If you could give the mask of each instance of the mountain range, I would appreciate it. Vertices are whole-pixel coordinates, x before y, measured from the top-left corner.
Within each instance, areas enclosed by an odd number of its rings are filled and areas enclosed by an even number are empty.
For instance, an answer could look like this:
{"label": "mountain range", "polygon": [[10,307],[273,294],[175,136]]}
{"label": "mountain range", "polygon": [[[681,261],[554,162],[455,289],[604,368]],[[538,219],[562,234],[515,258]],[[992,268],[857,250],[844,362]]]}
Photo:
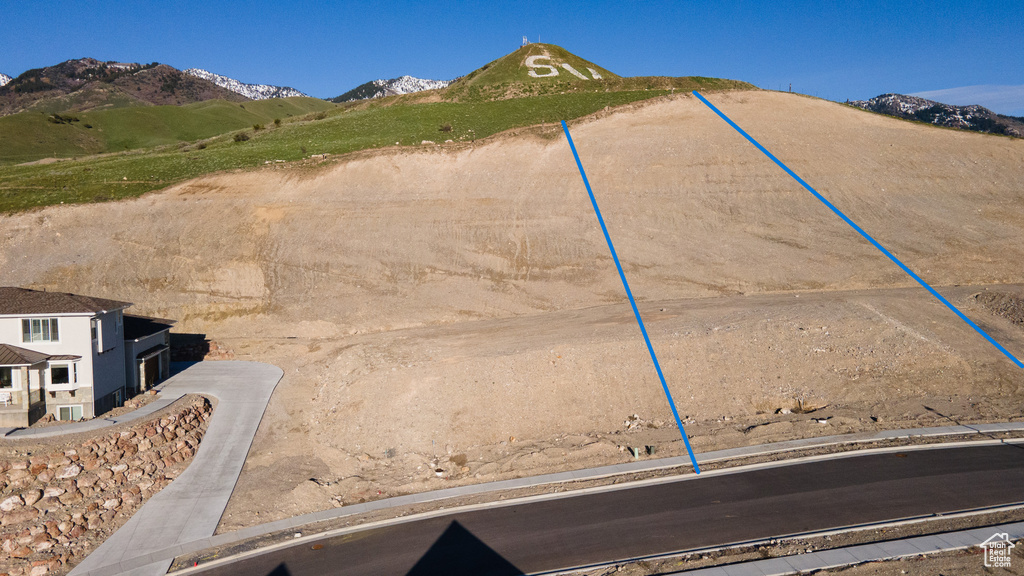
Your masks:
{"label": "mountain range", "polygon": [[[181,105],[216,99],[239,102],[250,100],[309,96],[294,88],[262,84],[251,84],[198,68],[181,70],[159,63],[144,64],[101,61],[91,58],[69,60],[53,66],[29,70],[15,77],[0,74],[0,117],[24,110],[34,110],[48,112],[81,111],[143,105]],[[403,76],[398,78],[368,82],[335,98],[331,102],[344,102],[402,94],[446,87],[454,81],[430,80]]]}
{"label": "mountain range", "polygon": [[221,87],[254,100],[260,100],[272,98],[303,97],[309,96],[291,87],[283,87],[261,84],[247,84],[228,77],[197,68],[191,68],[183,71],[184,74],[209,81]]}
{"label": "mountain range", "polygon": [[394,79],[378,79],[363,84],[331,100],[332,102],[339,103],[358,100],[378,98],[395,95],[405,94],[428,90],[444,88],[450,85],[455,80],[437,80],[421,79],[405,75]]}
{"label": "mountain range", "polygon": [[23,110],[34,110],[46,112],[79,111],[146,105],[180,105],[215,99],[242,102],[250,99],[207,80],[188,75],[170,66],[154,62],[150,64],[104,62],[90,58],[69,60],[53,66],[29,70],[21,74],[0,88],[0,116],[12,114]]}
{"label": "mountain range", "polygon": [[863,109],[896,117],[924,122],[940,126],[966,130],[1006,135],[1016,137],[1024,137],[1024,118],[1020,118],[998,114],[979,105],[959,106],[945,104],[918,97],[892,93],[888,93],[863,101],[854,101],[846,103]]}

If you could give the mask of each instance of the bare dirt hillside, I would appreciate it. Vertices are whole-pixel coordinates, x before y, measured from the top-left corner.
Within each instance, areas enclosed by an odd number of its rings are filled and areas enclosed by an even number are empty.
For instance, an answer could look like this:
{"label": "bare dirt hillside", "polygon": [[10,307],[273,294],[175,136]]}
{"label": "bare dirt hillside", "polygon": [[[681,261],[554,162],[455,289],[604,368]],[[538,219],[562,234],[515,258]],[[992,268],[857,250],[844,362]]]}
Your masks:
{"label": "bare dirt hillside", "polygon": [[[206,333],[242,358],[275,362],[286,370],[254,445],[222,529],[395,493],[624,460],[624,446],[657,445],[659,457],[683,450],[563,134],[552,125],[455,148],[424,146],[357,155],[334,163],[210,176],[133,201],[49,209],[0,218],[0,267],[3,284],[59,289],[137,302],[135,312],[180,319],[179,331]],[[926,423],[1021,417],[1024,373],[958,320],[691,95],[681,95],[578,122],[571,131],[632,286],[698,451],[785,438]],[[876,238],[959,305],[1018,356],[1024,356],[1024,328],[1014,320],[1024,288],[1024,141],[913,124],[798,95],[763,92],[713,94],[712,101]],[[635,413],[643,425],[625,433],[624,421]],[[814,414],[790,413],[800,402]]]}

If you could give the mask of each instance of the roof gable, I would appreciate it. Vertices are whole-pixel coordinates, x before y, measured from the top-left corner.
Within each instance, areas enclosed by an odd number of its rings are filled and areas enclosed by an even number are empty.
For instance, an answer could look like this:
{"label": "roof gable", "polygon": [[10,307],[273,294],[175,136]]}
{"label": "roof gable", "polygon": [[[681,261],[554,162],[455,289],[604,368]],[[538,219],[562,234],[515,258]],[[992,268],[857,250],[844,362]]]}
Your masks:
{"label": "roof gable", "polygon": [[101,313],[129,307],[132,303],[87,296],[58,292],[39,291],[15,287],[0,287],[0,315],[13,315],[95,313]]}

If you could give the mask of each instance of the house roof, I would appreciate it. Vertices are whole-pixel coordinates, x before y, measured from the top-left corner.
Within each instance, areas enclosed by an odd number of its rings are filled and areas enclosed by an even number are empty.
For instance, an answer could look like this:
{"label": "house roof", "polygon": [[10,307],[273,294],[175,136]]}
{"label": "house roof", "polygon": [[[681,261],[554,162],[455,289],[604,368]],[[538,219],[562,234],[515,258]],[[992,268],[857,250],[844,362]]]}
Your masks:
{"label": "house roof", "polygon": [[100,313],[130,307],[132,303],[59,292],[40,291],[15,287],[0,287],[0,315],[34,314],[91,313]]}
{"label": "house roof", "polygon": [[157,345],[150,348],[137,354],[135,359],[147,359],[152,356],[158,353],[168,349],[168,346],[160,344],[162,345]]}
{"label": "house roof", "polygon": [[0,366],[30,366],[47,360],[51,357],[49,355],[18,347],[6,344],[0,344]]}
{"label": "house roof", "polygon": [[175,321],[166,319],[146,317],[126,314],[123,318],[124,332],[124,340],[136,340],[142,338],[168,330],[172,327]]}

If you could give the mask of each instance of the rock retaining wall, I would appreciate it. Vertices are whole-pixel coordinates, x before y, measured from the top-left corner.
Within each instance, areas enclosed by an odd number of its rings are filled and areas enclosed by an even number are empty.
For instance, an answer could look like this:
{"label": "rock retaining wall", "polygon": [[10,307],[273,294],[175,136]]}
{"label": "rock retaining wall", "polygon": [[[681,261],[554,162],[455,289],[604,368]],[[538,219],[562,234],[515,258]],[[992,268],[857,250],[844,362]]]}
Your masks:
{"label": "rock retaining wall", "polygon": [[74,443],[33,444],[22,449],[15,443],[0,447],[0,576],[35,576],[66,573],[127,520],[149,498],[181,473],[192,459],[205,432],[213,408],[205,398],[195,397],[160,417],[116,432]]}

